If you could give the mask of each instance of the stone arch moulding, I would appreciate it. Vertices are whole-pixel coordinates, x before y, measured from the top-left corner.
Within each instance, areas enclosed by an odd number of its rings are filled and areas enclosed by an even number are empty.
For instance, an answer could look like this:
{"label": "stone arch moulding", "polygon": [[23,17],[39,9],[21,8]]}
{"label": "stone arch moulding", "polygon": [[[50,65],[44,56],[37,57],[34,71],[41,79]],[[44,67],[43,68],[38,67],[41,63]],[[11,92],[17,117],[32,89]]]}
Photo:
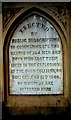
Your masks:
{"label": "stone arch moulding", "polygon": [[[36,7],[33,7],[31,8],[27,10],[26,10],[16,18],[9,28],[6,34],[5,38],[3,51],[4,55],[4,90],[5,102],[7,107],[20,107],[22,110],[22,105],[25,109],[25,107],[29,108],[27,107],[32,107],[32,111],[31,109],[32,112],[34,108],[35,110],[34,106],[39,107],[64,107],[68,105],[67,102],[68,95],[67,92],[68,83],[67,80],[68,79],[67,76],[67,50],[66,37],[63,30],[61,28],[59,24],[54,18],[54,17],[49,15],[48,13],[43,10],[40,9]],[[64,81],[63,79],[64,84],[63,82],[64,90],[64,94],[62,95],[54,95],[40,96],[36,95],[38,96],[32,96],[34,95],[29,96],[25,95],[27,96],[21,95],[22,96],[17,95],[19,96],[13,95],[9,95],[9,85],[8,87],[9,83],[9,58],[8,60],[9,56],[8,55],[9,45],[11,38],[14,33],[14,32],[16,29],[22,22],[23,21],[28,17],[34,14],[35,14],[39,15],[51,23],[54,27],[58,33],[62,43],[63,53],[63,77]],[[23,110],[25,111],[24,108]],[[30,104],[29,102],[30,100]]]}

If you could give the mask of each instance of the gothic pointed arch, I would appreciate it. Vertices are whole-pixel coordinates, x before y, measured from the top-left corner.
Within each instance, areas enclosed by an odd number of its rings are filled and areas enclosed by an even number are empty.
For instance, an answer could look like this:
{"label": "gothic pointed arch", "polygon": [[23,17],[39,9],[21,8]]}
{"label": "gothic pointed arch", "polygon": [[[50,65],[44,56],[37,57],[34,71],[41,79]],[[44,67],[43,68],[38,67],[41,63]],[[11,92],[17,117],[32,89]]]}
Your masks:
{"label": "gothic pointed arch", "polygon": [[[13,36],[16,37],[15,34],[17,32],[17,29],[21,35],[22,37],[22,34],[26,37],[28,41],[27,44],[28,46],[28,43],[31,40],[33,41],[33,39],[29,39],[27,36],[31,36],[30,35],[29,32],[31,29],[33,25],[35,25],[35,29],[38,29],[37,27],[39,26],[38,23],[34,24],[32,20],[32,26],[30,23],[27,27],[26,20],[30,19],[29,20],[31,24],[31,18],[34,19],[32,18],[36,17],[36,21],[40,19],[40,23],[40,28],[41,26],[44,30],[41,31],[39,28],[39,32],[40,31],[38,34],[39,38],[41,35],[41,40],[39,41],[42,41],[42,38],[45,36],[47,36],[45,40],[44,38],[44,41],[48,40],[48,34],[44,35],[44,31],[48,32],[50,28],[48,28],[42,23],[41,25],[41,21],[47,23],[54,29],[53,36],[56,34],[59,40],[59,44],[60,48],[59,49],[57,48],[60,52],[61,57],[58,60],[60,59],[61,61],[61,65],[59,67],[61,67],[62,71],[62,73],[61,75],[61,71],[58,71],[58,68],[57,69],[58,72],[60,72],[61,77],[62,81],[60,84],[61,89],[59,88],[60,93],[56,91],[53,92],[53,94],[52,93],[50,88],[47,90],[51,92],[44,92],[44,93],[39,91],[38,93],[35,92],[33,93],[39,95],[40,93],[45,95],[46,93],[46,97],[45,99],[47,99],[48,95],[52,95],[55,100],[55,103],[53,103],[53,106],[56,102],[58,98],[56,97],[55,99],[53,95],[57,95],[61,95],[63,98],[63,94],[65,97],[67,94],[65,87],[66,85],[67,87],[67,49],[66,38],[66,34],[63,27],[60,26],[63,24],[59,23],[61,22],[56,20],[53,15],[48,12],[50,11],[46,11],[40,7],[41,8],[35,7],[31,7],[27,9],[23,11],[19,14],[16,17],[12,22],[8,28],[7,32],[5,36],[4,43],[3,51],[4,55],[4,69],[5,79],[4,77],[5,83],[5,92],[6,100],[8,101],[7,104],[8,105],[10,106],[10,104],[14,106],[14,103],[16,103],[16,99],[13,104],[13,97],[14,96],[15,99],[16,97],[14,92],[14,88],[10,93],[10,87],[11,87],[10,83],[11,79],[10,75],[11,76],[10,72],[12,69],[11,70],[11,65],[14,61],[15,60],[14,57],[11,56],[13,52],[12,51],[11,47],[13,47],[12,44],[13,42],[14,44],[14,46],[17,45],[15,39],[14,41]],[[23,96],[20,104],[21,107],[22,105],[23,100],[27,101],[25,100],[27,99]],[[15,52],[15,48],[14,50],[14,54],[17,50],[19,53],[18,49],[20,49],[20,46],[17,46],[17,48]],[[53,57],[53,54],[56,51],[53,51],[52,50],[48,52],[51,53],[52,51],[52,56],[51,55],[49,56]],[[17,96],[17,104],[19,99],[20,101],[20,96]],[[26,98],[28,98],[32,101],[35,101],[33,97],[32,95],[32,99],[32,100],[28,97]],[[44,98],[43,97],[40,103],[40,107],[42,105],[42,101]],[[36,35],[37,40],[36,38],[35,41],[36,41],[40,40],[38,38]],[[19,91],[16,91],[16,94],[20,94]],[[51,104],[49,100],[48,99],[49,107]],[[31,78],[35,79],[36,76],[32,77],[30,77],[31,80]],[[33,102],[34,106],[38,103],[34,102]],[[28,34],[28,35],[26,31],[29,27]],[[30,57],[31,55],[32,54],[34,54],[34,52],[32,53],[30,52]],[[36,53],[37,49],[36,47],[35,49],[35,53]],[[34,71],[37,72],[39,70],[35,71],[35,67],[34,66]],[[21,86],[21,82],[18,81],[18,82]],[[23,55],[26,52],[24,48],[24,52]],[[27,62],[28,64],[26,65],[30,65],[29,62]],[[30,102],[25,102],[25,104],[29,103]],[[32,31],[31,31],[31,35],[33,35]],[[52,72],[57,72],[53,70],[52,70]],[[12,78],[15,80],[16,82],[16,78]],[[36,96],[38,102],[38,96]],[[28,49],[31,51],[33,49]],[[29,52],[29,51],[27,51],[27,55]],[[34,56],[35,60],[36,62],[36,58]],[[31,71],[25,70],[26,71],[30,72]],[[47,104],[47,100],[46,103],[47,107],[48,106]],[[22,24],[22,23],[24,23],[23,27]],[[43,57],[41,56],[40,56],[41,59]],[[27,92],[28,95],[30,93],[28,92]],[[58,54],[57,51],[56,52],[56,54]],[[56,76],[54,77],[58,77],[60,76]],[[53,58],[48,59],[50,60]],[[31,96],[32,94],[32,92],[31,91]],[[50,33],[49,33],[50,35],[52,34]],[[16,34],[16,35],[20,35],[18,34]],[[31,45],[33,43],[32,41]],[[39,45],[37,44],[36,44],[37,46]],[[48,51],[50,49],[49,47]],[[47,51],[46,48],[45,51]],[[43,56],[44,58],[45,56],[45,55]],[[19,62],[21,62],[20,59]],[[27,68],[30,69],[30,67]],[[45,66],[44,69],[46,69]],[[15,88],[15,87],[16,86],[12,87]],[[21,90],[23,90],[22,87]],[[24,96],[25,92],[24,91],[24,95],[23,93]],[[25,35],[24,33],[25,30]],[[35,35],[37,32],[36,30],[36,32]],[[34,58],[29,58],[32,59]],[[47,63],[46,60],[45,62]],[[61,78],[56,78],[59,79]],[[42,83],[43,85],[43,80]],[[20,26],[20,30],[19,28]],[[48,45],[47,43],[46,45]],[[61,66],[62,64],[62,68]],[[28,77],[27,79],[29,79]],[[28,84],[30,84],[29,82]],[[53,84],[52,82],[51,84]],[[62,83],[62,87],[61,85]],[[11,95],[13,94],[13,96]],[[43,21],[42,20],[43,18]],[[23,37],[22,38],[23,40]],[[25,40],[26,42],[26,39]],[[57,40],[56,41],[57,43]],[[42,64],[42,61],[41,62]],[[26,72],[25,73],[26,75]],[[42,80],[42,77],[41,78]],[[26,91],[26,88],[25,89]],[[22,97],[22,94],[21,95]]]}

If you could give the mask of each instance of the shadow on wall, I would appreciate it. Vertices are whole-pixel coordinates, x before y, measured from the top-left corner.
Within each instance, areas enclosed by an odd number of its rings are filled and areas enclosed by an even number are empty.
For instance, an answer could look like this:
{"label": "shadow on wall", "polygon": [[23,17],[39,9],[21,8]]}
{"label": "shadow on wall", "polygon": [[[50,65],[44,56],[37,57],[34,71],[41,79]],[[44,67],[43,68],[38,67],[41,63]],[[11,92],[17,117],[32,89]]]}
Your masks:
{"label": "shadow on wall", "polygon": [[4,103],[1,107],[1,103],[0,106],[2,109],[2,113],[1,111],[2,115],[3,116],[0,116],[1,117],[3,118],[1,119],[0,120],[19,120],[17,119],[22,120],[42,120],[40,119],[45,120],[52,120],[50,119],[57,120],[71,120],[71,110],[70,112],[71,108],[70,107],[64,108],[53,108],[53,107],[48,109],[47,107],[46,109],[46,113],[47,111],[48,112],[48,116],[47,113],[44,115],[43,113],[44,111],[43,110],[41,112],[41,110],[41,108],[39,108],[40,113],[39,111],[38,114],[34,114],[30,115],[29,114],[23,115],[24,114],[20,115],[12,115],[10,114],[11,110],[10,112],[9,109],[4,106]]}

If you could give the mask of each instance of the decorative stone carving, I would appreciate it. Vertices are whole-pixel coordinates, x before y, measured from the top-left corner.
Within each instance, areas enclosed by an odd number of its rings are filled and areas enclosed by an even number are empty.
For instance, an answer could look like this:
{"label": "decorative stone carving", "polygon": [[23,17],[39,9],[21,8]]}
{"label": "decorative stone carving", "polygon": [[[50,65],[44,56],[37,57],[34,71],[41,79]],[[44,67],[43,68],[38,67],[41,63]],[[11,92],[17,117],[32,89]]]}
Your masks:
{"label": "decorative stone carving", "polygon": [[67,26],[67,9],[65,8],[67,8],[66,4],[62,5],[64,4],[60,5],[62,4],[59,5],[55,4],[56,5],[52,4],[54,5],[44,6],[43,7],[48,9],[52,14],[53,12],[53,16],[54,14],[58,19],[59,17],[59,19],[62,23],[66,30]]}
{"label": "decorative stone carving", "polygon": [[[44,6],[40,5],[43,7],[47,9],[52,13],[54,14],[52,15],[55,15],[58,19],[59,17],[59,19],[62,23],[66,30],[67,26],[67,5],[65,4],[49,4],[47,5],[42,5]],[[4,8],[3,11],[3,25],[4,29],[9,22],[16,14],[17,13],[25,7],[19,7],[15,8],[15,6],[11,8]]]}
{"label": "decorative stone carving", "polygon": [[3,27],[4,29],[9,22],[20,10],[24,8],[24,7],[20,8],[4,8],[3,11]]}

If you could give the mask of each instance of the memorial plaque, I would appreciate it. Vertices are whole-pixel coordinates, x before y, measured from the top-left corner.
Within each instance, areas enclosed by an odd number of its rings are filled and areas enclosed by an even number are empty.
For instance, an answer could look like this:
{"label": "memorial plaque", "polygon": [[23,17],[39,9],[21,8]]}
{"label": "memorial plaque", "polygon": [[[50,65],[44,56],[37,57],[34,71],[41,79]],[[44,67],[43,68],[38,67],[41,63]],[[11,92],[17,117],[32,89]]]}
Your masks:
{"label": "memorial plaque", "polygon": [[23,95],[38,95],[59,94],[63,94],[63,54],[61,41],[59,36],[56,30],[52,24],[48,21],[42,17],[38,15],[32,15],[27,18],[18,26],[13,35],[10,42],[9,47],[9,90],[10,94]]}

